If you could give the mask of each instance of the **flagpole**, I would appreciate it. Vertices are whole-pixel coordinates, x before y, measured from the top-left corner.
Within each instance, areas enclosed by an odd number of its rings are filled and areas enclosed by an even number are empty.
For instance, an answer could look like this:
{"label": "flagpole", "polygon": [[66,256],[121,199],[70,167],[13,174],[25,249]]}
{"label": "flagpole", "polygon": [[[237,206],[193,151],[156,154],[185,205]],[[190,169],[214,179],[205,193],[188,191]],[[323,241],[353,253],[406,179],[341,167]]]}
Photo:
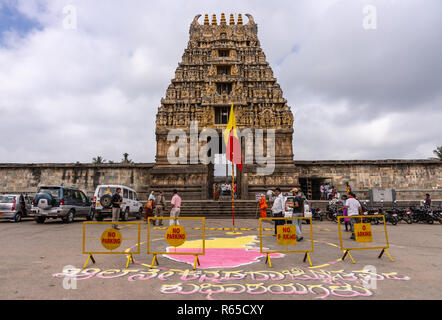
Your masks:
{"label": "flagpole", "polygon": [[233,223],[233,232],[235,232],[234,209],[235,208],[234,201],[235,188],[234,179],[234,165],[232,160],[232,207]]}

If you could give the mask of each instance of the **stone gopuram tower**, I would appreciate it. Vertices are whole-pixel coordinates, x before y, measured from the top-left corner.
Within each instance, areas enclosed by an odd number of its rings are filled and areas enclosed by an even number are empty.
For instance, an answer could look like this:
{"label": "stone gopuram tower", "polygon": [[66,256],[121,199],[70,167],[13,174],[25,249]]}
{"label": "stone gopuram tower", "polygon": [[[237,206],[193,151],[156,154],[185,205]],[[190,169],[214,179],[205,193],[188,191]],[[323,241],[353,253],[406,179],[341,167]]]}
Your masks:
{"label": "stone gopuram tower", "polygon": [[[199,131],[209,128],[221,133],[226,127],[231,103],[235,108],[236,125],[239,130],[251,129],[254,134],[256,129],[275,129],[275,169],[271,175],[261,175],[257,173],[257,163],[243,165],[243,170],[237,175],[236,180],[241,199],[255,199],[254,195],[278,186],[284,191],[298,185],[298,174],[294,166],[292,145],[293,129],[293,115],[285,99],[258,40],[258,28],[252,16],[247,13],[248,22],[244,25],[241,13],[237,17],[237,21],[232,13],[228,23],[223,13],[219,22],[215,14],[211,18],[206,14],[202,25],[198,21],[201,15],[195,17],[190,28],[190,39],[172,80],[161,103],[156,118],[156,138],[157,142],[156,163],[151,173],[151,189],[162,190],[169,194],[175,187],[185,199],[210,199],[212,195],[214,176],[214,164],[189,163],[183,164],[170,164],[167,155],[171,142],[167,140],[168,132],[172,129],[181,129],[189,134],[191,122],[197,121]],[[244,159],[245,138],[242,138],[242,150]],[[188,146],[187,157],[191,152]],[[188,145],[192,142],[188,139]]]}

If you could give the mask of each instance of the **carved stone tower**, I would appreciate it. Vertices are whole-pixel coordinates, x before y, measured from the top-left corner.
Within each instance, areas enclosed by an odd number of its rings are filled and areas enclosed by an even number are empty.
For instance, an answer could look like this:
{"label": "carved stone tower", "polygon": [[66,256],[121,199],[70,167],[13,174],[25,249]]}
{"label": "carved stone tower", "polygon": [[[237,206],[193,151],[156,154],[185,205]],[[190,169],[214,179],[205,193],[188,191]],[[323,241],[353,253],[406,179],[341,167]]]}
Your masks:
{"label": "carved stone tower", "polygon": [[[293,116],[261,48],[258,38],[258,28],[252,16],[247,13],[248,22],[244,24],[240,13],[236,21],[231,13],[228,25],[224,13],[218,23],[216,15],[212,16],[211,23],[206,13],[203,24],[197,22],[201,15],[195,17],[190,28],[190,39],[172,80],[158,110],[156,121],[156,138],[157,142],[156,163],[151,176],[151,187],[156,190],[162,189],[168,193],[174,188],[178,189],[185,199],[210,199],[213,185],[213,165],[195,164],[170,164],[166,155],[172,142],[166,140],[170,129],[182,129],[189,134],[191,121],[197,121],[199,131],[209,128],[216,130],[220,133],[226,128],[231,103],[235,106],[236,125],[239,130],[248,129],[275,129],[275,169],[272,175],[257,175],[257,163],[243,165],[243,171],[236,177],[241,199],[254,199],[254,194],[279,186],[283,191],[298,185],[298,175],[294,166],[292,145],[293,129]],[[243,155],[245,143],[243,139],[242,143]],[[189,158],[190,151],[186,153]]]}

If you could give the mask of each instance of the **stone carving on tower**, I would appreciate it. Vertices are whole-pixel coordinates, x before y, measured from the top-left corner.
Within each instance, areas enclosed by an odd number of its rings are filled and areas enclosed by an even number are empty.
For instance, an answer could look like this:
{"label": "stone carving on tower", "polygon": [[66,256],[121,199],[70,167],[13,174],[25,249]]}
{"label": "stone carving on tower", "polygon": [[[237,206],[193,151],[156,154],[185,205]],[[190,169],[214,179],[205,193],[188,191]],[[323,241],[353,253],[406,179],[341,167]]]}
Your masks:
{"label": "stone carving on tower", "polygon": [[[177,68],[156,115],[157,154],[156,159],[158,175],[152,175],[152,185],[160,187],[162,181],[166,181],[167,170],[175,172],[183,167],[169,165],[167,158],[167,151],[170,144],[167,140],[167,132],[172,129],[189,130],[191,121],[198,121],[199,130],[211,128],[221,132],[227,125],[221,114],[234,103],[235,115],[238,129],[276,129],[276,159],[277,169],[272,177],[258,176],[252,173],[253,166],[244,169],[242,183],[248,184],[241,189],[250,194],[254,192],[253,184],[256,188],[275,187],[272,183],[285,178],[277,175],[295,174],[292,149],[293,115],[291,111],[262,49],[258,37],[258,27],[251,15],[247,13],[248,22],[244,24],[242,15],[238,14],[236,22],[234,15],[230,14],[228,24],[224,13],[222,13],[219,23],[215,14],[210,19],[207,13],[201,25],[199,21],[202,15],[196,15],[190,26],[188,45]],[[201,169],[201,180],[210,185],[210,170]],[[297,177],[288,180],[296,182],[281,184],[289,186],[297,185]],[[186,182],[185,173],[180,173]],[[197,191],[192,197],[197,198]],[[243,199],[249,197],[244,194]]]}

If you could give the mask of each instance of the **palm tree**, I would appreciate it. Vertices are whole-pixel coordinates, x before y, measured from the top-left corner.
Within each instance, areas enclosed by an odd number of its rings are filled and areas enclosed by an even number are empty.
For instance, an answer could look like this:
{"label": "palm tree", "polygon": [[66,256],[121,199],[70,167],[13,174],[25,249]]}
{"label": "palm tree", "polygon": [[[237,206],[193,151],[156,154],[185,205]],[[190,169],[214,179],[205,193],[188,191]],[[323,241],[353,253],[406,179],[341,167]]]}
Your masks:
{"label": "palm tree", "polygon": [[442,146],[438,146],[440,147],[436,147],[435,151],[434,149],[433,152],[439,159],[440,160],[442,160]]}
{"label": "palm tree", "polygon": [[102,156],[97,156],[97,157],[92,159],[92,163],[97,164],[102,164],[106,162],[106,160],[104,160]]}

